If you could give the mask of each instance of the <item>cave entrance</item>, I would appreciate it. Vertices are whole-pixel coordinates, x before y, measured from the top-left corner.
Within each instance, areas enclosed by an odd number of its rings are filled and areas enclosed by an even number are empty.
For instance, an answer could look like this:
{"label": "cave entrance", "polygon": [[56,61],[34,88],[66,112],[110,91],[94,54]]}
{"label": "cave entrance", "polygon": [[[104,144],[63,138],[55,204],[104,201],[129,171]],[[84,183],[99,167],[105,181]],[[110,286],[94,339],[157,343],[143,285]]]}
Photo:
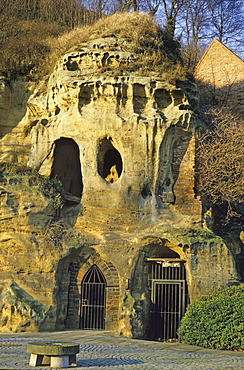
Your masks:
{"label": "cave entrance", "polygon": [[80,323],[80,329],[105,329],[105,323],[106,301],[106,281],[104,276],[101,271],[97,266],[98,265],[93,265],[87,272],[83,279],[81,283],[81,300]]}
{"label": "cave entrance", "polygon": [[98,172],[101,177],[108,182],[112,184],[112,183],[116,182],[121,175],[123,165],[121,156],[119,152],[112,144],[112,138],[105,138],[100,141],[100,143],[98,155]]}
{"label": "cave entrance", "polygon": [[79,203],[82,195],[83,188],[81,168],[79,152],[79,148],[77,144],[73,139],[61,137],[61,138],[55,141],[54,158],[53,164],[50,176],[50,178],[55,178],[60,180],[66,193],[66,203]]}
{"label": "cave entrance", "polygon": [[178,341],[177,330],[179,327],[181,319],[185,312],[186,306],[188,302],[187,287],[184,260],[180,259],[180,256],[175,252],[166,247],[164,247],[163,257],[157,257],[147,258],[146,260],[149,265],[149,283],[151,294],[150,325],[150,331],[148,339],[152,340],[167,341]]}

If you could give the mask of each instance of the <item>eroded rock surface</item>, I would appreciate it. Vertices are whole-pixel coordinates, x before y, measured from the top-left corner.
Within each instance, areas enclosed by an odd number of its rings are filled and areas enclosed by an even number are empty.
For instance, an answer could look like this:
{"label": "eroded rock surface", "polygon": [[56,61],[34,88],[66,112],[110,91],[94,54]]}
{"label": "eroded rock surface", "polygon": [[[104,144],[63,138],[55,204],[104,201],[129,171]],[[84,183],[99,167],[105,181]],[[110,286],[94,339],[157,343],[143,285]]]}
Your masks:
{"label": "eroded rock surface", "polygon": [[[100,284],[106,296],[106,305],[95,328],[114,329],[127,336],[147,337],[150,324],[151,293],[154,288],[151,268],[160,265],[162,269],[181,269],[187,284],[189,296],[193,299],[213,287],[237,282],[238,278],[231,254],[225,244],[218,238],[206,242],[198,235],[186,239],[183,229],[202,229],[202,208],[194,190],[195,136],[200,124],[197,116],[198,94],[195,86],[187,82],[172,85],[159,76],[144,77],[127,69],[137,60],[137,55],[128,51],[126,42],[114,36],[103,39],[91,40],[63,57],[53,71],[45,87],[37,88],[28,100],[26,114],[17,126],[1,140],[1,161],[18,162],[38,169],[40,174],[61,180],[63,202],[59,204],[56,198],[51,201],[40,192],[37,185],[22,182],[18,177],[7,176],[2,182],[1,193],[1,265],[4,272],[1,309],[2,330],[48,330],[85,327],[93,324],[85,322],[84,315],[89,299],[83,295],[82,286],[95,276],[95,281]],[[22,296],[28,296],[26,308],[19,308],[16,299],[6,300],[6,290],[11,288],[15,283],[23,291]]]}

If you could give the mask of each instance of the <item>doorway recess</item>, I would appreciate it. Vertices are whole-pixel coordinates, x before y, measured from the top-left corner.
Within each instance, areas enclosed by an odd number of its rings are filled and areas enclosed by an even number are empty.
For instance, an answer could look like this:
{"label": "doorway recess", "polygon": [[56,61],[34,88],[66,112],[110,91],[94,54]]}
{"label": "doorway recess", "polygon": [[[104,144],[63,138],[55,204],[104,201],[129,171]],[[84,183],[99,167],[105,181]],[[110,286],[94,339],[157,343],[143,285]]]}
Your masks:
{"label": "doorway recess", "polygon": [[79,201],[82,195],[83,188],[81,168],[79,152],[79,148],[77,144],[73,139],[61,137],[61,138],[55,141],[54,158],[53,164],[50,176],[50,178],[55,178],[61,181],[65,192],[70,194],[77,198],[79,203]]}
{"label": "doorway recess", "polygon": [[88,271],[84,277],[81,284],[81,299],[80,322],[80,329],[105,329],[105,319],[106,297],[106,281],[103,274],[97,266],[98,265],[93,265]]}

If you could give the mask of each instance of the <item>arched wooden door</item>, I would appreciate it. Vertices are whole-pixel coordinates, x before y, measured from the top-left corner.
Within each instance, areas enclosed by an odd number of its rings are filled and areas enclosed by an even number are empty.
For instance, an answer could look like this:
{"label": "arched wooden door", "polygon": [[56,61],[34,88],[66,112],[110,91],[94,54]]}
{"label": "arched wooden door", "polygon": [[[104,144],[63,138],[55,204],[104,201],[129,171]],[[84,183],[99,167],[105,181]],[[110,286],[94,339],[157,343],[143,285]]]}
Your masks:
{"label": "arched wooden door", "polygon": [[83,279],[81,283],[81,299],[80,322],[80,329],[104,329],[105,327],[106,296],[106,281],[103,274],[97,266],[98,265],[93,265],[87,272]]}

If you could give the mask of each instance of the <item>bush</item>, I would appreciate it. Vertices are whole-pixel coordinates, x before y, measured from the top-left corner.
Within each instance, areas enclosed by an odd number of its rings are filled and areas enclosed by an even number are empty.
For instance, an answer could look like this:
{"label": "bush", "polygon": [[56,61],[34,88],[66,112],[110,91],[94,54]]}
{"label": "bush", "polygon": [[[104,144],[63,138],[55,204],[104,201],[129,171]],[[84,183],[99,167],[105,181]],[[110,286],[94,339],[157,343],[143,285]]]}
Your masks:
{"label": "bush", "polygon": [[52,202],[53,207],[56,211],[62,208],[64,204],[64,201],[62,196],[63,192],[63,188],[62,183],[59,179],[47,177],[43,176],[38,173],[38,170],[19,163],[0,163],[0,175],[5,176],[17,177],[21,179],[22,177],[27,176],[29,179],[29,184],[35,184],[46,198],[49,198]]}
{"label": "bush", "polygon": [[182,318],[178,333],[181,339],[185,344],[196,345],[208,348],[233,350],[244,349],[244,284],[240,284],[242,285],[223,288],[220,288],[200,297],[199,299],[191,303],[188,307],[185,316]]}
{"label": "bush", "polygon": [[56,179],[50,179],[48,176],[46,179],[45,177],[41,184],[40,189],[44,195],[48,198],[52,199],[53,207],[57,210],[63,207],[64,203],[62,196],[63,186],[62,188],[62,183],[60,180]]}

